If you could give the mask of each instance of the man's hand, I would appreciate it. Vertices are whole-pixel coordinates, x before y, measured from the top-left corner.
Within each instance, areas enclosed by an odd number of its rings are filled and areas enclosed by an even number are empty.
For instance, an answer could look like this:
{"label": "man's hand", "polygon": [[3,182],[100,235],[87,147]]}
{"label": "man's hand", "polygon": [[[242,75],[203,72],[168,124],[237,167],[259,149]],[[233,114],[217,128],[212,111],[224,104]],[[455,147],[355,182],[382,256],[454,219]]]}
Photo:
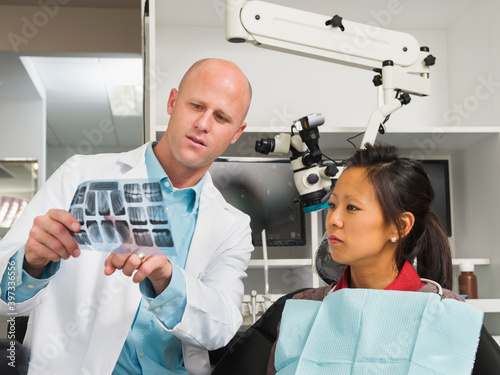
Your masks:
{"label": "man's hand", "polygon": [[137,283],[142,282],[146,277],[149,278],[154,288],[157,295],[161,294],[169,284],[172,276],[172,265],[166,256],[161,256],[157,255],[145,257],[143,261],[137,254],[123,254],[113,253],[105,260],[105,275],[112,275],[117,269],[122,271],[126,276],[133,276],[133,281]]}
{"label": "man's hand", "polygon": [[24,270],[33,277],[39,278],[45,267],[50,261],[57,262],[63,259],[67,259],[71,256],[76,257],[80,256],[80,250],[77,243],[72,236],[70,230],[77,233],[80,229],[80,223],[68,211],[57,209],[48,210],[47,215],[35,217],[33,226],[29,233],[29,237],[25,247],[25,259],[23,265]]}

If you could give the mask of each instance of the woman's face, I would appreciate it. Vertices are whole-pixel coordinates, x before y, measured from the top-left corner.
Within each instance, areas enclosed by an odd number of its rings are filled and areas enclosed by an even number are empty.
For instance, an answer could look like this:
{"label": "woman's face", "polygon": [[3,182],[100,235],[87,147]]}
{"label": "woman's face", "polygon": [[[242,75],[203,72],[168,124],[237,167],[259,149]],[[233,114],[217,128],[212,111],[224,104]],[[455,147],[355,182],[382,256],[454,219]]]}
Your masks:
{"label": "woman's face", "polygon": [[366,168],[352,167],[342,173],[336,184],[330,199],[330,205],[326,220],[326,228],[328,235],[328,241],[332,257],[336,262],[354,267],[375,267],[379,264],[393,264],[397,245],[390,240],[396,233],[394,225],[388,225],[384,219],[381,206],[377,198],[372,185],[366,175]]}

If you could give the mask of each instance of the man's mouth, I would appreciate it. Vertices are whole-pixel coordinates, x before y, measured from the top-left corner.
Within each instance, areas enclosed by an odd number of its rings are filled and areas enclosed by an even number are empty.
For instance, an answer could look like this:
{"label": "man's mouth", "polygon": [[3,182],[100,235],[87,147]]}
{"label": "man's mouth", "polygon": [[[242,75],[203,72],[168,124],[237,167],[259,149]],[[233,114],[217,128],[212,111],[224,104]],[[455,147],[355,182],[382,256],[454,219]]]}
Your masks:
{"label": "man's mouth", "polygon": [[188,136],[189,139],[193,142],[203,146],[206,146],[204,141],[203,140],[193,136]]}

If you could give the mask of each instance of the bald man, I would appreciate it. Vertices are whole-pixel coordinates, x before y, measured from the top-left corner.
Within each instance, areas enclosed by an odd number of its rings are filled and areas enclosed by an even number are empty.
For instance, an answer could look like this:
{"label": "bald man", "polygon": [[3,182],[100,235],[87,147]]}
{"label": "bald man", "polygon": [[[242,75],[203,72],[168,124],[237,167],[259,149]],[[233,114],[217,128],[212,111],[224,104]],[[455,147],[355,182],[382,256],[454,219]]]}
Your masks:
{"label": "bald man", "polygon": [[[2,273],[0,312],[7,314],[13,305],[9,303],[9,287],[16,287],[15,311],[19,314],[32,313],[32,332],[28,333],[31,345],[30,374],[210,374],[208,351],[224,346],[235,334],[241,323],[239,307],[243,293],[243,279],[253,249],[248,217],[225,202],[213,184],[208,169],[216,158],[222,154],[229,144],[236,142],[246,126],[245,119],[252,96],[251,86],[242,71],[233,62],[217,59],[206,59],[197,62],[186,72],[177,89],[172,89],[166,106],[170,117],[167,129],[159,142],[151,142],[127,153],[84,156],[76,155],[59,168],[34,198],[0,245],[0,269]],[[124,254],[81,251],[71,233],[80,231],[80,223],[67,211],[78,185],[87,180],[160,178],[165,205],[168,209],[176,256]],[[14,272],[16,282],[9,278]]]}

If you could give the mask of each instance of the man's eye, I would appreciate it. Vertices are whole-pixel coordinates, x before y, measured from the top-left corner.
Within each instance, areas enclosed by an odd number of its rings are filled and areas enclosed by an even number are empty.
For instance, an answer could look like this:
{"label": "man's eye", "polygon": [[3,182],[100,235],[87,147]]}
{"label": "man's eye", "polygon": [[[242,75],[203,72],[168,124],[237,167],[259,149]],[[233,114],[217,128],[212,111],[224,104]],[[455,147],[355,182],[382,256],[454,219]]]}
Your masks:
{"label": "man's eye", "polygon": [[203,107],[201,105],[193,103],[193,105],[192,103],[193,108],[197,109],[201,109]]}
{"label": "man's eye", "polygon": [[227,121],[227,119],[221,115],[218,114],[216,115],[215,116],[218,121],[225,122]]}

